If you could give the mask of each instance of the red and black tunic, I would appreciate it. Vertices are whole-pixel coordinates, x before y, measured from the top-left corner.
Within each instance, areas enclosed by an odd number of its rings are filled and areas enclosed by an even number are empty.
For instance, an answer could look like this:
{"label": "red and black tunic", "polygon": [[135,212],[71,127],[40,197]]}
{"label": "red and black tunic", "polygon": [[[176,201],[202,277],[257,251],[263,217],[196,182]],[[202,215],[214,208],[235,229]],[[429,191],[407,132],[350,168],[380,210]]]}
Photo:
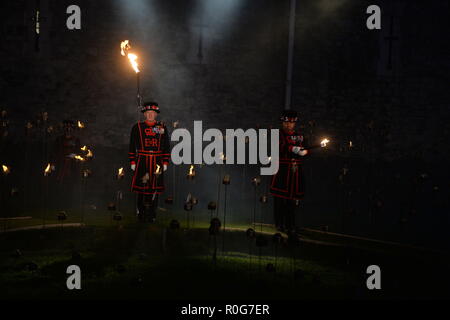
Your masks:
{"label": "red and black tunic", "polygon": [[302,157],[292,152],[293,146],[304,147],[304,137],[299,132],[295,131],[287,133],[280,129],[279,152],[279,170],[272,178],[270,192],[273,196],[286,199],[297,200],[301,199],[304,195],[304,185],[302,171]]}
{"label": "red and black tunic", "polygon": [[[136,165],[131,187],[132,191],[143,194],[159,194],[164,191],[163,170],[163,164],[169,165],[170,151],[169,134],[165,125],[161,122],[153,121],[155,122],[143,121],[134,125],[131,131],[129,151],[129,159],[131,163]],[[159,165],[160,175],[156,174]]]}

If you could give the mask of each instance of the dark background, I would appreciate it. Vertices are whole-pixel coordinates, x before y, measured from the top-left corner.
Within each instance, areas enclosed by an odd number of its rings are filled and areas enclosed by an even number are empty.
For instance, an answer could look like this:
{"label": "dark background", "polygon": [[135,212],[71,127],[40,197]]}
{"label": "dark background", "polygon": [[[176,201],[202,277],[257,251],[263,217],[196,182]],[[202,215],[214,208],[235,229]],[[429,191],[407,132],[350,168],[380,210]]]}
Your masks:
{"label": "dark background", "polygon": [[[139,57],[144,100],[155,99],[162,109],[161,118],[170,125],[179,120],[179,127],[191,128],[194,120],[202,120],[204,128],[276,128],[279,124],[278,117],[284,106],[288,39],[289,1],[212,0],[208,1],[70,1],[40,0],[40,35],[36,40],[34,17],[38,1],[3,1],[0,16],[0,107],[8,112],[8,127],[2,127],[1,162],[10,164],[13,173],[3,182],[7,187],[17,186],[21,191],[21,198],[1,204],[14,215],[42,205],[42,171],[47,161],[48,148],[57,133],[45,138],[36,120],[40,112],[49,112],[49,122],[55,126],[66,118],[83,121],[87,128],[77,133],[82,144],[91,147],[96,157],[89,165],[95,178],[89,181],[85,206],[95,204],[100,211],[114,198],[118,189],[124,190],[125,206],[132,211],[133,197],[124,181],[120,187],[112,178],[119,167],[128,168],[127,147],[131,127],[140,115],[135,108],[136,80],[127,60],[120,56],[120,42],[128,38]],[[328,226],[329,230],[430,246],[448,247],[449,199],[449,94],[448,1],[404,1],[298,0],[297,4],[292,92],[292,108],[300,113],[300,128],[310,141],[317,142],[324,136],[333,140],[328,149],[316,152],[305,162],[306,198],[300,209],[300,225],[314,228]],[[183,179],[188,167],[179,166],[173,180],[173,168],[169,169],[168,194],[176,193],[176,205],[181,208],[182,198],[190,191],[199,198],[199,211],[207,215],[206,204],[217,197],[218,166],[200,168],[194,185]],[[228,207],[232,220],[246,219],[253,210],[253,190],[249,179],[259,173],[255,166],[225,166],[223,173],[232,173]],[[382,12],[382,30],[366,29],[366,8],[372,4],[380,5]],[[73,3],[81,7],[81,30],[68,30],[66,8]],[[264,222],[271,223],[271,202],[263,210]],[[34,121],[34,128],[25,136],[26,121]],[[265,179],[257,194],[266,191]],[[201,52],[199,48],[200,32],[202,36]]]}

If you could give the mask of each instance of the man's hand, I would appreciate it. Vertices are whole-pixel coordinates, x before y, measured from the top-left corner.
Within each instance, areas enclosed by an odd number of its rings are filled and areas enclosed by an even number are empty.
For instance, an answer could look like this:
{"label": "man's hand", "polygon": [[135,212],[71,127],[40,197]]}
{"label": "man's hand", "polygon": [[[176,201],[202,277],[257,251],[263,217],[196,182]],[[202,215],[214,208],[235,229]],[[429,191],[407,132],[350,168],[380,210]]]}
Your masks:
{"label": "man's hand", "polygon": [[304,156],[308,154],[308,150],[302,149],[301,147],[295,146],[292,148],[292,152],[295,154],[302,156]]}
{"label": "man's hand", "polygon": [[134,171],[135,171],[136,165],[135,164],[131,164],[131,170]]}
{"label": "man's hand", "polygon": [[163,164],[163,172],[165,172],[167,170],[168,166],[167,164]]}

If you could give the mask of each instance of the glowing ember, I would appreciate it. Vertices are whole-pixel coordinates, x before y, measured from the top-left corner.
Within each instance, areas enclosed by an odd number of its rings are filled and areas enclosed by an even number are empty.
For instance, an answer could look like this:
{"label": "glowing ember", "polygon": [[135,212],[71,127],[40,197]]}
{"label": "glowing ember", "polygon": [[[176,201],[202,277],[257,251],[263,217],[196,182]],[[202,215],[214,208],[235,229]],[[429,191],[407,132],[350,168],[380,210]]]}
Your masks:
{"label": "glowing ember", "polygon": [[229,185],[230,183],[230,175],[226,174],[223,179],[222,183],[225,185]]}
{"label": "glowing ember", "polygon": [[260,185],[261,181],[261,178],[260,177],[256,177],[252,179],[252,184],[256,186]]}
{"label": "glowing ember", "polygon": [[321,144],[321,147],[326,147],[327,145],[330,141],[327,139],[323,139],[320,144]]}
{"label": "glowing ember", "polygon": [[82,174],[83,178],[87,178],[92,174],[91,170],[87,169],[83,170]]}

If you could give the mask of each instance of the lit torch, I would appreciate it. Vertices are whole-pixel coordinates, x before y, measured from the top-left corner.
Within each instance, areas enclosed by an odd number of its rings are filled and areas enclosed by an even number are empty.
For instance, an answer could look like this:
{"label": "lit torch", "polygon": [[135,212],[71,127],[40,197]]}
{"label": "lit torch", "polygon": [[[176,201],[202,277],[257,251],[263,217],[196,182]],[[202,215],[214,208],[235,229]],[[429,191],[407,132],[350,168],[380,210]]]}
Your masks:
{"label": "lit torch", "polygon": [[79,129],[83,129],[85,127],[84,123],[79,120],[78,120],[77,124]]}
{"label": "lit torch", "polygon": [[162,173],[161,170],[161,166],[157,164],[156,163],[156,167],[157,167],[155,172],[155,176],[156,174],[157,176],[161,174]]}
{"label": "lit torch", "polygon": [[322,139],[324,140],[321,140],[320,144],[313,145],[305,149],[310,150],[319,148],[323,148],[327,147],[328,143],[330,143],[330,140],[326,138]]}
{"label": "lit torch", "polygon": [[139,77],[140,72],[137,61],[138,57],[136,54],[131,53],[127,52],[131,49],[131,46],[129,40],[125,40],[123,41],[122,41],[120,46],[121,48],[121,55],[123,56],[127,56],[134,71],[135,71],[137,79],[137,100],[138,108],[141,106],[142,102],[141,103],[140,86],[140,75]]}

